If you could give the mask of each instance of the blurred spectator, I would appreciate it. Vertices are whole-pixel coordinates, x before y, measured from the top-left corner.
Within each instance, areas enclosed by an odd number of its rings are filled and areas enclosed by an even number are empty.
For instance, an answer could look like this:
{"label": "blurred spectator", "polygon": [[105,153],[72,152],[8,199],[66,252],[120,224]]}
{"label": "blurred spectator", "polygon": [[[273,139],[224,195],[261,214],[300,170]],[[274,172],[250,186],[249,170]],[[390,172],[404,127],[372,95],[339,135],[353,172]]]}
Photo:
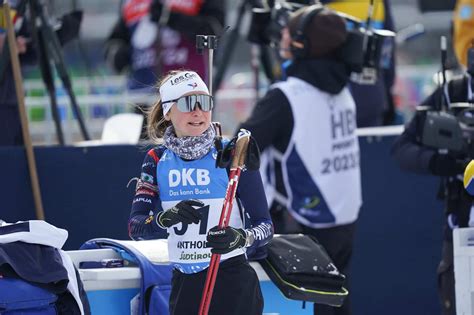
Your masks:
{"label": "blurred spectator", "polygon": [[[3,74],[0,70],[0,146],[23,145],[23,140],[18,107],[18,103],[13,74],[11,67],[10,55],[7,51],[7,58],[1,61],[5,66]],[[21,66],[34,65],[37,61],[38,55],[34,43],[28,19],[29,16],[15,10],[20,5],[21,1],[11,0],[10,3],[12,10],[11,14],[16,36],[16,42]],[[78,34],[82,18],[82,11],[72,11],[59,18],[60,22],[60,27],[55,29],[56,35],[61,46],[76,38]],[[2,52],[5,44],[7,42],[6,23],[2,21],[3,17],[3,11],[0,20],[0,52]],[[44,39],[38,31],[38,41],[43,41]],[[27,6],[26,13],[30,10],[29,5],[25,4]]]}
{"label": "blurred spectator", "polygon": [[[200,0],[172,1],[158,0],[128,0],[123,3],[120,17],[108,38],[106,44],[106,59],[116,72],[121,72],[125,70],[130,74],[127,86],[130,92],[145,93],[153,94],[157,78],[173,69],[191,69],[200,74],[203,78],[207,78],[207,59],[205,54],[201,55],[196,54],[195,36],[199,34],[219,35],[223,27],[225,12],[225,0]],[[148,104],[139,104],[140,109],[146,109]]]}
{"label": "blurred spectator", "polygon": [[[4,73],[0,73],[0,146],[10,146],[23,145],[23,140],[15,86],[15,82],[12,71],[9,52],[7,52],[7,59],[1,62],[5,62],[5,66]],[[26,37],[27,32],[25,23],[22,23],[21,18],[18,19],[14,10],[12,10],[12,16],[15,21],[15,26],[21,26],[16,32],[17,35],[16,40],[17,48],[22,62],[30,61],[33,57],[32,54],[26,54],[28,45],[27,44],[28,41]],[[2,52],[7,41],[6,21],[2,21],[0,28],[0,52]],[[15,6],[17,1],[10,1],[12,6]],[[1,12],[3,20],[3,8]]]}
{"label": "blurred spectator", "polygon": [[[395,80],[395,41],[388,39],[383,50],[383,54],[381,68],[378,72],[378,77],[374,85],[362,84],[350,81],[350,89],[356,103],[357,113],[357,127],[367,127],[394,124],[396,117],[392,90]],[[344,13],[355,17],[363,21],[367,21],[370,1],[364,0],[322,0],[321,2],[336,11]],[[389,0],[374,0],[374,11],[372,19],[371,26],[376,29],[385,29],[394,31],[395,29]]]}
{"label": "blurred spectator", "polygon": [[[289,233],[285,214],[289,212],[300,230],[316,237],[325,248],[339,270],[350,280],[350,265],[356,221],[362,203],[358,139],[356,135],[356,110],[354,101],[347,87],[351,71],[345,63],[338,59],[336,52],[347,39],[346,21],[333,11],[318,5],[301,8],[291,15],[288,26],[283,29],[280,44],[280,54],[283,59],[289,59],[291,63],[286,70],[288,77],[286,81],[275,84],[256,105],[249,119],[240,126],[251,131],[262,151],[270,152],[270,163],[274,165],[270,172],[275,193],[271,211],[276,233]],[[350,302],[348,298],[341,309],[325,305],[315,305],[313,314],[350,314]]]}

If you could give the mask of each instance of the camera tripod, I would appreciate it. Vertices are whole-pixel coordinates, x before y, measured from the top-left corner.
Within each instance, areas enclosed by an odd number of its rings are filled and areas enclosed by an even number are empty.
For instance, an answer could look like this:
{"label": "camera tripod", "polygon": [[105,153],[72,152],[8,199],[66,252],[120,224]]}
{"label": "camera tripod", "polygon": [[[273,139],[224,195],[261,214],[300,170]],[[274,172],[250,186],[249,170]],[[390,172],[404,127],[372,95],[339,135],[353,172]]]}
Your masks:
{"label": "camera tripod", "polygon": [[[240,29],[241,29],[244,16],[246,12],[256,6],[255,2],[259,2],[254,0],[241,0],[239,5],[236,23],[234,27],[230,31],[228,35],[224,38],[224,42],[222,46],[222,51],[216,63],[218,66],[214,77],[213,84],[215,90],[219,89],[220,85],[229,65],[232,55],[235,50],[238,41]],[[266,77],[273,83],[276,79],[272,69],[273,67],[272,52],[270,47],[263,45],[258,45],[259,57]],[[258,62],[253,62],[252,65],[256,78],[258,78]],[[256,80],[256,89],[258,92],[258,80]]]}
{"label": "camera tripod", "polygon": [[[27,7],[29,12],[28,20],[33,43],[38,59],[41,75],[51,102],[51,110],[55,126],[58,141],[60,145],[64,145],[65,142],[59,114],[52,67],[54,67],[69,97],[74,116],[77,118],[82,136],[86,140],[91,140],[87,130],[74,93],[72,88],[72,84],[64,62],[60,43],[56,33],[53,30],[46,17],[45,6],[38,0],[21,0],[17,8],[18,15],[23,17]],[[8,56],[8,45],[5,43],[0,62],[0,79],[2,78],[5,70]]]}

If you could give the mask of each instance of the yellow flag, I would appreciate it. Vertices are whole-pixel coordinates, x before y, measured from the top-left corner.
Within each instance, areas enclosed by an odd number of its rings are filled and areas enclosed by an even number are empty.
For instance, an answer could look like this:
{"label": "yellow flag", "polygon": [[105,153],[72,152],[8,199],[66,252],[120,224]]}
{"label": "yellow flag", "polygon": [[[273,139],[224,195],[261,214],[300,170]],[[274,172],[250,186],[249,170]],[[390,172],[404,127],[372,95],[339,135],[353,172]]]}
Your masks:
{"label": "yellow flag", "polygon": [[459,62],[465,66],[467,65],[467,52],[474,40],[474,0],[457,0],[456,6],[453,19],[454,21],[454,35],[453,41],[454,45],[454,49]]}
{"label": "yellow flag", "polygon": [[[0,5],[0,10],[1,8],[0,15],[0,30],[5,30],[7,26],[6,19],[5,21],[4,14],[4,9],[3,5]],[[16,14],[16,10],[10,9],[10,15],[13,22],[13,23],[15,22]]]}

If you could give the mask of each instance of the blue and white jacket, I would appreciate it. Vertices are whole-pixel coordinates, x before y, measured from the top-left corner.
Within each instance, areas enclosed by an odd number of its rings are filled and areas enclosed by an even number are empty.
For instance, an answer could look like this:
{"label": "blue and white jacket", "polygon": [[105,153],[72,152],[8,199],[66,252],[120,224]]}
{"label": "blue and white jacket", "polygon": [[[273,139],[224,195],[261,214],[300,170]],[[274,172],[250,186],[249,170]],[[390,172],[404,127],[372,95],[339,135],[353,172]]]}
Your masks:
{"label": "blue and white jacket", "polygon": [[[226,170],[214,167],[217,152],[214,147],[203,157],[197,160],[187,161],[182,159],[163,145],[149,151],[146,156],[142,166],[142,172],[133,202],[129,224],[129,235],[133,239],[168,238],[169,259],[177,269],[185,273],[194,273],[205,269],[209,264],[211,255],[210,250],[206,245],[206,237],[208,230],[218,224],[228,182],[228,174]],[[254,234],[255,241],[251,247],[238,249],[222,256],[221,261],[239,255],[253,252],[258,248],[266,244],[273,237],[273,228],[259,171],[246,171],[241,173],[237,194],[239,202],[235,199],[229,225],[238,228],[245,228]],[[202,208],[202,221],[198,224],[185,225],[180,223],[165,230],[158,226],[155,219],[156,213],[170,208],[179,202],[188,199],[199,199],[207,205]]]}

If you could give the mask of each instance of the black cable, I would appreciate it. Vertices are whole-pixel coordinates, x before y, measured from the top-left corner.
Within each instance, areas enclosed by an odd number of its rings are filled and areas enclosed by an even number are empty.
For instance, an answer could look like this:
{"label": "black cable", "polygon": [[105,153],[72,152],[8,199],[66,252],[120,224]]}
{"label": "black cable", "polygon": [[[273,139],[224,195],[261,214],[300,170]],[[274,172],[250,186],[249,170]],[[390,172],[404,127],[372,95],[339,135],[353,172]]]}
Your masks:
{"label": "black cable", "polygon": [[213,80],[214,94],[219,88],[225,73],[227,69],[239,38],[239,30],[241,26],[243,18],[247,8],[248,0],[242,0],[239,7],[238,11],[237,20],[235,26],[229,33],[225,40],[219,60],[220,65],[217,70],[216,74]]}

